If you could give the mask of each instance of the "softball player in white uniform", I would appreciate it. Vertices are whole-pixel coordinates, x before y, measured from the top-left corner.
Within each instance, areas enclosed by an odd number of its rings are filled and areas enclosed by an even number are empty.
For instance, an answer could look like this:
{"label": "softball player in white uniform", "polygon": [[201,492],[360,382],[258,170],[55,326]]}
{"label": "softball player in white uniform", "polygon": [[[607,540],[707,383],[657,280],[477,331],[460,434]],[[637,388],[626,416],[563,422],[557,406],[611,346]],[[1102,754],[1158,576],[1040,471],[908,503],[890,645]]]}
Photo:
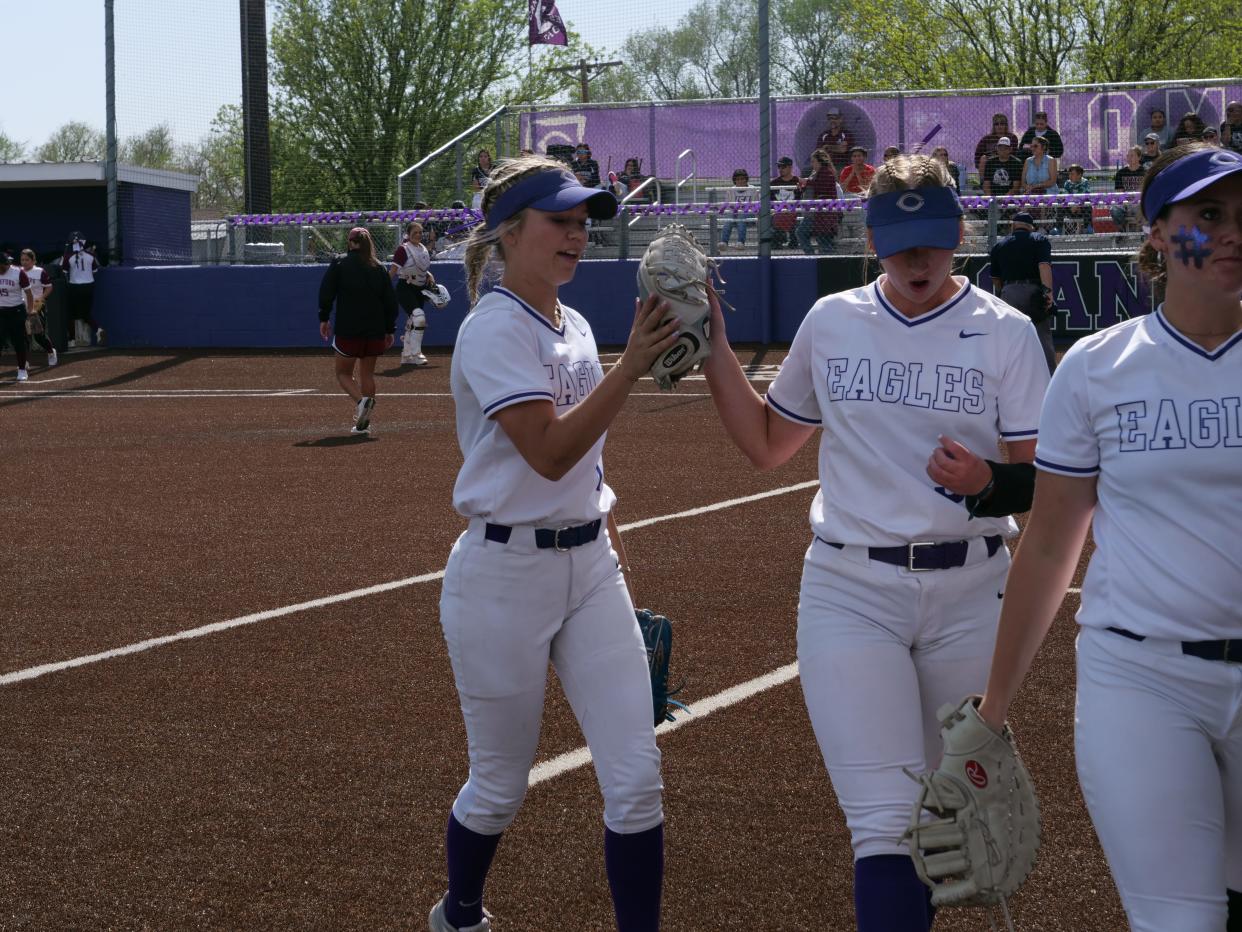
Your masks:
{"label": "softball player in white uniform", "polygon": [[[935,767],[940,757],[938,706],[984,684],[1009,558],[1003,540],[1017,532],[1012,517],[970,517],[964,495],[989,494],[990,466],[972,451],[991,454],[1003,440],[1010,462],[1030,462],[1048,371],[1030,319],[950,273],[955,247],[961,242],[961,206],[942,166],[924,155],[894,159],[879,168],[868,203],[868,232],[885,273],[874,284],[822,298],[807,315],[765,400],[753,392],[728,348],[712,354],[704,369],[721,419],[738,446],[760,469],[780,465],[820,427],[819,486],[809,514],[814,536],[806,554],[799,606],[798,659],[807,709],[851,833],[855,857],[855,900],[858,928],[864,932],[926,932],[932,919],[928,897],[902,842],[918,786],[902,772]],[[724,324],[717,305],[713,311],[713,335],[721,339]]]}
{"label": "softball player in white uniform", "polygon": [[538,157],[504,163],[493,172],[482,199],[487,226],[476,230],[466,253],[468,289],[476,297],[484,264],[495,254],[505,266],[500,285],[477,302],[459,330],[450,376],[463,462],[454,490],[454,506],[470,522],[449,556],[441,601],[441,619],[466,725],[471,771],[452,808],[446,842],[449,890],[429,916],[432,931],[491,929],[482,907],[483,883],[497,843],[523,800],[538,741],[548,662],[552,662],[592,753],[604,800],[605,860],[619,931],[650,932],[658,928],[663,864],[662,782],[651,712],[651,689],[645,650],[622,569],[624,555],[611,515],[615,495],[605,481],[601,456],[606,430],[639,378],[674,341],[675,324],[659,324],[668,304],[649,299],[640,309],[621,361],[605,376],[586,318],[557,301],[557,288],[571,279],[586,246],[588,217],[613,217],[618,206],[612,194],[582,187],[563,165]]}
{"label": "softball player in white uniform", "polygon": [[1090,524],[1096,545],[1081,592],[1077,664],[1076,757],[1082,790],[1133,930],[1137,932],[1234,932],[1242,929],[1242,549],[1242,169],[1239,154],[1197,145],[1173,149],[1156,160],[1145,181],[1140,205],[1151,231],[1139,265],[1156,279],[1167,274],[1166,300],[1155,313],[1125,322],[1075,343],[1054,375],[1042,415],[1036,462],[1039,472],[1036,500],[1007,588],[991,678],[980,710],[985,720],[998,725],[1050,625],[1073,573]]}
{"label": "softball player in white uniform", "polygon": [[396,295],[401,306],[407,313],[407,321],[403,339],[402,363],[420,367],[428,364],[428,360],[421,350],[426,328],[426,315],[423,309],[425,298],[421,289],[435,286],[434,275],[430,272],[431,256],[426,246],[422,244],[423,226],[417,220],[407,224],[404,240],[395,250],[388,274],[397,278]]}

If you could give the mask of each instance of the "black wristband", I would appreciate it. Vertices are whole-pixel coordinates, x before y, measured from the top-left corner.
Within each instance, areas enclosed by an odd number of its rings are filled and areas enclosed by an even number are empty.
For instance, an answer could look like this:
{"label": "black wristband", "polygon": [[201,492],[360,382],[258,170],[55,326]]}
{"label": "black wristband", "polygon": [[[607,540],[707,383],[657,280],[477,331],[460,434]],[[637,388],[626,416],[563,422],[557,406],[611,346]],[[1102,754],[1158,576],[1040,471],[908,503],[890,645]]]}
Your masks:
{"label": "black wristband", "polygon": [[971,517],[1005,517],[1015,514],[1029,511],[1033,499],[1035,476],[1035,467],[1028,463],[1007,464],[986,460],[992,471],[992,478],[979,495],[965,497],[965,505]]}

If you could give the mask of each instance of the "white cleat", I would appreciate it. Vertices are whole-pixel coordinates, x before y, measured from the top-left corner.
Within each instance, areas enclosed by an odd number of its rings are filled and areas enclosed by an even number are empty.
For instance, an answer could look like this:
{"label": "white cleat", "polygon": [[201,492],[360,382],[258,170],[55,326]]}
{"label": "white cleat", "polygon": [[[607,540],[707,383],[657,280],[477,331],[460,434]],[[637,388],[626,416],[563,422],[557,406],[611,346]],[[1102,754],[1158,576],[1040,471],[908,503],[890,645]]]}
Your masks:
{"label": "white cleat", "polygon": [[409,364],[416,367],[420,367],[428,365],[428,359],[424,354],[419,353],[410,358]]}
{"label": "white cleat", "polygon": [[19,382],[24,382],[28,380],[28,372],[26,368],[20,368],[17,370],[16,381]]}
{"label": "white cleat", "polygon": [[491,932],[491,915],[487,910],[483,910],[483,918],[480,923],[467,927],[458,928],[450,925],[445,917],[445,900],[447,896],[447,892],[429,913],[429,926],[430,932]]}
{"label": "white cleat", "polygon": [[99,347],[105,345],[106,331],[101,327],[96,330],[96,342]]}
{"label": "white cleat", "polygon": [[356,404],[354,430],[357,432],[366,432],[369,427],[372,410],[375,404],[375,398],[365,396]]}
{"label": "white cleat", "polygon": [[54,347],[48,354],[47,365],[49,367],[55,367],[58,363],[58,353]]}

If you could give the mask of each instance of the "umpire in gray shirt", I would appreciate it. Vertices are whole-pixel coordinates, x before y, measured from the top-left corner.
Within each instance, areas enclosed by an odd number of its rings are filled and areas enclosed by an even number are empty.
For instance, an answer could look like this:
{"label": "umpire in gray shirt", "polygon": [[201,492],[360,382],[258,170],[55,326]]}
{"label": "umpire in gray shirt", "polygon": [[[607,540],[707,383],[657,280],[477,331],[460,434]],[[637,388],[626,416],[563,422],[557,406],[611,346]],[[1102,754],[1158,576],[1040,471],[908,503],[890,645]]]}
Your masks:
{"label": "umpire in gray shirt", "polygon": [[1051,244],[1046,235],[1035,230],[1034,220],[1030,212],[1022,211],[1015,214],[1012,220],[1012,233],[995,244],[990,251],[993,290],[1002,300],[1030,317],[1040,338],[1050,373],[1056,366],[1055,349],[1051,334],[1053,307],[1053,283],[1051,261]]}

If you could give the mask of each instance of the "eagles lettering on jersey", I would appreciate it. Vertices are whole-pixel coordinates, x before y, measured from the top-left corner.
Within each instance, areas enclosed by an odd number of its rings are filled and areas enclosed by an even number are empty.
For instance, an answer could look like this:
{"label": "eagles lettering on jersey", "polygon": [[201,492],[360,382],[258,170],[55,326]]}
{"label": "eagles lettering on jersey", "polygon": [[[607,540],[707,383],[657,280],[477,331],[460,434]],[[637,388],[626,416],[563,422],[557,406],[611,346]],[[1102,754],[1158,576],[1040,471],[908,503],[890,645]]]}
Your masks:
{"label": "eagles lettering on jersey", "polygon": [[1242,447],[1242,397],[1233,396],[1217,399],[1200,399],[1188,402],[1165,398],[1149,403],[1145,401],[1127,402],[1116,406],[1120,421],[1119,450],[1123,453],[1193,448]]}
{"label": "eagles lettering on jersey", "polygon": [[570,363],[560,363],[555,366],[544,364],[549,378],[556,387],[554,394],[555,406],[560,407],[576,404],[588,395],[603,377],[602,369],[597,362],[579,361]]}
{"label": "eagles lettering on jersey", "polygon": [[982,414],[986,411],[984,391],[984,373],[977,369],[943,364],[935,365],[934,373],[924,371],[924,364],[920,362],[885,361],[876,366],[867,357],[854,360],[839,357],[826,359],[828,401],[877,401],[942,411]]}

